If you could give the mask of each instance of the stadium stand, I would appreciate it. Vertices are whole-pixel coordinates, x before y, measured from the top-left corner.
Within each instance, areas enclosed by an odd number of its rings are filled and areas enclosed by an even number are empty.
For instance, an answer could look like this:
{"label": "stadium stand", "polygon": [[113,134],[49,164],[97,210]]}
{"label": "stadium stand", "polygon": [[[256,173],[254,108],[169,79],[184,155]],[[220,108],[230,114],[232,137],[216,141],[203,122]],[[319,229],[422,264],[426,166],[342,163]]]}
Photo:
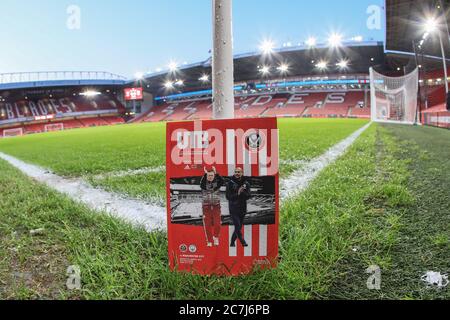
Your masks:
{"label": "stadium stand", "polygon": [[[365,95],[363,91],[348,91],[346,92],[307,92],[291,94],[286,93],[274,94],[257,94],[240,96],[235,98],[235,118],[278,117],[347,117],[370,118],[370,107],[364,105]],[[212,118],[212,100],[203,98],[198,100],[170,102],[154,107],[147,113],[133,120],[132,122],[145,122],[174,121],[208,119]]]}
{"label": "stadium stand", "polygon": [[212,103],[211,99],[203,99],[198,102],[197,107],[197,112],[191,115],[187,120],[212,119]]}
{"label": "stadium stand", "polygon": [[94,97],[86,97],[78,95],[35,99],[10,99],[0,103],[0,137],[3,137],[6,129],[6,135],[15,135],[14,132],[22,129],[22,134],[29,134],[45,132],[51,130],[58,130],[58,128],[69,129],[120,124],[125,123],[121,115],[125,113],[125,106],[113,95],[106,95],[102,94]]}
{"label": "stadium stand", "polygon": [[428,90],[428,107],[431,108],[436,106],[445,104],[446,100],[446,97],[445,88],[442,84],[442,86],[437,86],[429,87]]}

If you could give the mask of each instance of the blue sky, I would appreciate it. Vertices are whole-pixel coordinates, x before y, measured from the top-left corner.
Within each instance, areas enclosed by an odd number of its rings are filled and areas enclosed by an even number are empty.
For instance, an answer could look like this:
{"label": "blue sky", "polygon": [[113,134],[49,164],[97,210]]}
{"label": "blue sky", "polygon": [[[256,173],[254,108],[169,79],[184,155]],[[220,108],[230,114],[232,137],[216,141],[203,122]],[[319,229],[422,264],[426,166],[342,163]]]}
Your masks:
{"label": "blue sky", "polygon": [[[0,0],[0,19],[2,26],[0,30],[1,47],[0,54],[0,73],[11,72],[59,70],[89,70],[108,71],[131,77],[137,71],[153,71],[168,64],[171,60],[191,63],[207,60],[212,41],[211,0],[13,0]],[[368,29],[368,6],[376,5],[382,8],[384,0],[322,0],[318,1],[304,0],[234,0],[234,53],[255,52],[263,39],[270,38],[279,46],[286,42],[299,43],[312,36],[324,41],[331,32],[338,31],[348,38],[359,34],[366,39],[384,40],[384,20],[379,29]],[[72,16],[66,12],[70,5],[76,5],[80,10],[80,28],[70,30],[66,23]]]}

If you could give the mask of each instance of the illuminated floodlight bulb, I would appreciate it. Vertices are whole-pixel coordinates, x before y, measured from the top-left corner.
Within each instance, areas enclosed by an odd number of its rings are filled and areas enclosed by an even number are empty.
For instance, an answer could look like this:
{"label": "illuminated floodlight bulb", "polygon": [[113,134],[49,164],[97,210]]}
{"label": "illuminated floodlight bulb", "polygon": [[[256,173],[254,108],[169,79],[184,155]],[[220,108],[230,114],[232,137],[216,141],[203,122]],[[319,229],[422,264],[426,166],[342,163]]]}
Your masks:
{"label": "illuminated floodlight bulb", "polygon": [[328,66],[328,63],[325,61],[321,61],[317,63],[316,67],[320,70],[326,70]]}
{"label": "illuminated floodlight bulb", "polygon": [[310,37],[306,42],[307,46],[310,47],[314,47],[317,43],[317,39],[314,37]]}
{"label": "illuminated floodlight bulb", "polygon": [[92,97],[97,96],[101,94],[101,92],[90,90],[86,90],[88,91],[85,91],[79,94],[82,96],[88,97]]}
{"label": "illuminated floodlight bulb", "polygon": [[266,75],[270,73],[270,67],[266,66],[263,66],[260,70],[260,72],[264,75]]}
{"label": "illuminated floodlight bulb", "polygon": [[135,75],[135,79],[140,80],[142,80],[144,77],[144,73],[142,72],[136,72]]}
{"label": "illuminated floodlight bulb", "polygon": [[426,33],[431,34],[429,33],[433,33],[437,30],[438,26],[438,23],[436,19],[432,17],[433,18],[429,18],[425,21],[424,28]]}
{"label": "illuminated floodlight bulb", "polygon": [[171,61],[168,65],[169,71],[173,72],[177,71],[178,67],[178,65],[175,61]]}
{"label": "illuminated floodlight bulb", "polygon": [[271,40],[265,40],[261,43],[260,47],[260,51],[265,54],[269,54],[273,53],[275,46],[274,42]]}
{"label": "illuminated floodlight bulb", "polygon": [[206,82],[210,81],[209,80],[209,75],[205,74],[203,74],[199,79],[199,81]]}
{"label": "illuminated floodlight bulb", "polygon": [[343,60],[339,61],[336,65],[337,66],[341,69],[347,69],[349,64],[349,61],[347,60]]}
{"label": "illuminated floodlight bulb", "polygon": [[174,87],[174,83],[171,81],[167,81],[164,85],[165,88],[168,89],[172,89]]}
{"label": "illuminated floodlight bulb", "polygon": [[342,35],[335,33],[334,33],[329,37],[328,41],[331,47],[337,47],[341,45],[342,41]]}
{"label": "illuminated floodlight bulb", "polygon": [[286,64],[281,64],[278,68],[278,70],[282,73],[284,73],[288,72],[289,68],[290,67]]}

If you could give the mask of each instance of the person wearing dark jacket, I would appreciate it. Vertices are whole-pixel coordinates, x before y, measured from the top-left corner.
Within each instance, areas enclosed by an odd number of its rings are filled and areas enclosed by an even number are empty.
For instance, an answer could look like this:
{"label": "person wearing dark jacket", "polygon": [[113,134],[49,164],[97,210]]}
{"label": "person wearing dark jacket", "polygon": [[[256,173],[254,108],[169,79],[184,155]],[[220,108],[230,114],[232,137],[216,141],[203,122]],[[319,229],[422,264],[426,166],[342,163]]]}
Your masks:
{"label": "person wearing dark jacket", "polygon": [[247,202],[251,197],[250,183],[248,181],[243,175],[243,171],[242,168],[236,168],[234,177],[233,175],[227,185],[226,192],[226,197],[229,202],[229,206],[230,214],[234,227],[234,233],[233,233],[230,246],[235,248],[235,243],[238,238],[242,245],[242,246],[247,247],[248,245],[242,235],[242,229],[244,222],[245,215],[247,214]]}
{"label": "person wearing dark jacket", "polygon": [[203,219],[203,223],[205,231],[207,244],[208,247],[219,246],[219,239],[221,228],[221,215],[220,192],[220,188],[225,184],[223,179],[216,171],[214,167],[213,169],[209,171],[205,169],[205,174],[202,179],[200,185],[202,192],[203,202],[202,200]]}

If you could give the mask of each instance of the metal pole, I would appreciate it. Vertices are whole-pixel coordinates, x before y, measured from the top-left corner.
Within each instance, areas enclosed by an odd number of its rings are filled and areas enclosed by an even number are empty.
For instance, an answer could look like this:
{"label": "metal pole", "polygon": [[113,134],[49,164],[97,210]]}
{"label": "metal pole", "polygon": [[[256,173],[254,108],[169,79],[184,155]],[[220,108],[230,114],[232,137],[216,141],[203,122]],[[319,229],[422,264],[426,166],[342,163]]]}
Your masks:
{"label": "metal pole", "polygon": [[425,104],[425,109],[428,109],[428,83],[427,72],[427,68],[425,58],[424,56],[425,54],[423,49],[421,49],[421,62],[423,70],[424,80],[424,86]]}
{"label": "metal pole", "polygon": [[414,53],[416,68],[417,69],[418,69],[419,78],[418,81],[418,98],[420,102],[417,108],[415,118],[415,123],[414,123],[416,126],[419,121],[420,123],[420,116],[422,104],[422,92],[420,84],[420,76],[421,70],[419,67],[418,59],[417,54],[416,46],[416,42],[413,40],[412,42]]}
{"label": "metal pole", "polygon": [[448,23],[447,14],[447,8],[443,6],[443,4],[441,0],[439,0],[439,4],[441,8],[441,13],[443,17],[445,24],[447,35],[450,43],[450,32]]}
{"label": "metal pole", "polygon": [[370,80],[371,98],[371,119],[374,123],[377,120],[376,115],[376,94],[374,76],[374,71],[373,67],[370,67]]}
{"label": "metal pole", "polygon": [[234,75],[233,52],[232,17],[232,0],[213,0],[213,59],[212,68],[213,90],[213,119],[230,119],[234,118]]}
{"label": "metal pole", "polygon": [[438,32],[441,48],[443,61],[444,73],[444,78],[446,93],[447,95],[449,92],[448,78],[447,71],[447,67],[445,51],[442,38],[441,30],[438,30]]}

